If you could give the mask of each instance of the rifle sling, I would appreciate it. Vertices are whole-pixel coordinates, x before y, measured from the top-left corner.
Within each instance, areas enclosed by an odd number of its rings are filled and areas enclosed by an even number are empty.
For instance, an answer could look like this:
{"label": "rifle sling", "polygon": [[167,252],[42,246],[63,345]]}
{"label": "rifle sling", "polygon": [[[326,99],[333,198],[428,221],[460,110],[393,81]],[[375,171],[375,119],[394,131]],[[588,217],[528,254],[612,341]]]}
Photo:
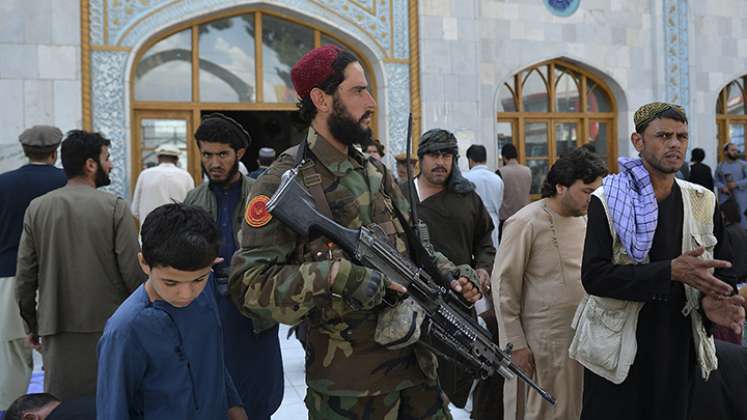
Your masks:
{"label": "rifle sling", "polygon": [[295,163],[302,175],[304,185],[308,188],[317,208],[321,211],[324,216],[334,220],[330,207],[323,190],[322,185],[322,178],[315,169],[315,164],[314,160],[305,158],[308,153],[313,157],[313,153],[309,150],[305,139],[297,150]]}

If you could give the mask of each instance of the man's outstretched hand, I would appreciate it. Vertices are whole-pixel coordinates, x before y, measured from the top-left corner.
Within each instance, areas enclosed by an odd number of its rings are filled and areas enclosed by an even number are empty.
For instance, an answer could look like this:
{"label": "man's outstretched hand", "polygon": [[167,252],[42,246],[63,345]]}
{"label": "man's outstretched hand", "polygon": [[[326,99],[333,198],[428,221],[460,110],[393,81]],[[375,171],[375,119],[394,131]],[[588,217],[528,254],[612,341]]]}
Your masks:
{"label": "man's outstretched hand", "polygon": [[687,284],[707,295],[717,297],[726,297],[732,294],[732,286],[720,280],[713,275],[712,269],[717,268],[727,268],[731,267],[731,263],[723,260],[709,260],[697,258],[704,253],[704,247],[699,247],[682,255],[671,261],[671,280],[678,281]]}
{"label": "man's outstretched hand", "polygon": [[731,329],[736,335],[743,331],[745,320],[745,308],[744,310],[745,299],[741,296],[735,295],[725,298],[718,298],[706,295],[702,300],[701,305],[706,316],[713,322],[718,325]]}

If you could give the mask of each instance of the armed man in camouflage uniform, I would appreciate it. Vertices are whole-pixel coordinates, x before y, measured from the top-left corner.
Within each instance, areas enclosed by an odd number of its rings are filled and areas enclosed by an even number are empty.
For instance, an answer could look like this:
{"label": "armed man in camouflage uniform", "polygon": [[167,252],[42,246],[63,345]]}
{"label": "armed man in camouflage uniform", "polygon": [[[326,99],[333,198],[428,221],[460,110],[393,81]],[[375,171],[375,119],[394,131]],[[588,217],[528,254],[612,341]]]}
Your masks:
{"label": "armed man in camouflage uniform", "polygon": [[[280,185],[282,173],[300,164],[300,175],[319,209],[340,224],[350,228],[376,224],[393,245],[405,256],[408,252],[406,229],[408,205],[386,168],[353,148],[352,144],[365,141],[370,135],[371,116],[376,104],[370,93],[363,69],[352,54],[329,45],[310,51],[293,66],[291,76],[300,100],[300,115],[312,124],[306,139],[301,145],[285,151],[253,187],[241,233],[241,249],[233,257],[229,292],[242,309],[256,317],[272,318],[292,326],[303,322],[307,325],[306,350],[307,408],[311,419],[449,419],[450,415],[437,381],[433,355],[418,343],[391,351],[374,339],[379,315],[406,306],[400,304],[403,288],[387,279],[379,272],[353,263],[345,253],[322,237],[314,239],[298,236],[267,212],[265,204]],[[434,257],[440,270],[456,276],[451,287],[472,303],[481,297],[475,273],[467,266],[456,267],[442,256]]]}

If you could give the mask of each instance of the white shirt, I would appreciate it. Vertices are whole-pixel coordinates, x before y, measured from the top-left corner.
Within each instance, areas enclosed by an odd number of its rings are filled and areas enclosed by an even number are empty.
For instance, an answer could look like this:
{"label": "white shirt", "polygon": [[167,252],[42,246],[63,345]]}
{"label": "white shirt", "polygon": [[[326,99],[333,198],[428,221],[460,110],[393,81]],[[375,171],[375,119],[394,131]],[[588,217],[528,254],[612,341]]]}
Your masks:
{"label": "white shirt", "polygon": [[177,167],[173,164],[169,163],[161,163],[158,166],[146,169],[139,174],[132,200],[131,209],[134,216],[138,218],[141,224],[152,210],[162,205],[170,203],[174,201],[183,202],[188,192],[194,188],[194,182],[190,174],[185,170]]}
{"label": "white shirt", "polygon": [[493,245],[497,250],[499,243],[499,215],[503,197],[504,184],[502,179],[488,168],[486,165],[476,165],[470,170],[464,173],[464,177],[475,184],[477,193],[480,197],[489,214],[494,225],[492,236]]}

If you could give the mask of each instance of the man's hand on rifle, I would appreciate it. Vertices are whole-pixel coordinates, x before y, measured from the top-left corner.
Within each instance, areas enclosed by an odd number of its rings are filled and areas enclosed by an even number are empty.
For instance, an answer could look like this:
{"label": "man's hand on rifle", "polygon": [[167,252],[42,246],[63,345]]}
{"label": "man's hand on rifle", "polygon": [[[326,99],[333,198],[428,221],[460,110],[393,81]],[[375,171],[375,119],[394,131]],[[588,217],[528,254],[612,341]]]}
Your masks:
{"label": "man's hand on rifle", "polygon": [[461,294],[465,299],[471,303],[477,302],[482,296],[478,288],[466,277],[459,277],[458,279],[451,282],[451,286],[453,290]]}
{"label": "man's hand on rifle", "polygon": [[404,294],[407,292],[406,288],[386,278],[381,272],[355,264],[348,260],[344,259],[338,259],[333,262],[331,266],[328,279],[330,286],[330,291],[334,294],[341,296],[355,303],[362,309],[369,309],[380,304],[385,292],[384,289],[388,288]]}

